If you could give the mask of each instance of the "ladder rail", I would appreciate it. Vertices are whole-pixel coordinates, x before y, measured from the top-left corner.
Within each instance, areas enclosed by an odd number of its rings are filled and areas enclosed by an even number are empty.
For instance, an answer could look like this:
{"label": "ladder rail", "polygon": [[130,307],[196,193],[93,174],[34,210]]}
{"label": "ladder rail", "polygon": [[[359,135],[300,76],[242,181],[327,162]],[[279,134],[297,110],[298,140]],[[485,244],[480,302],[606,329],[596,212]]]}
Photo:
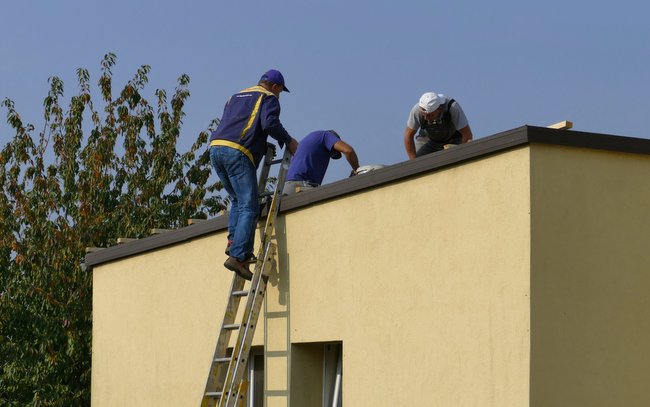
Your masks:
{"label": "ladder rail", "polygon": [[[245,283],[244,279],[235,274],[231,284],[230,292],[219,334],[212,361],[204,394],[215,393],[212,389],[216,389],[216,392],[221,392],[224,386],[219,384],[223,382],[222,376],[224,378],[230,365],[222,362],[225,358],[232,331],[226,328],[235,322],[241,296],[233,295],[233,292],[242,291]],[[206,407],[210,404],[206,404],[207,400],[203,401],[202,406]],[[214,363],[219,359],[221,362]]]}
{"label": "ladder rail", "polygon": [[275,145],[267,142],[267,149],[264,158],[263,166],[260,172],[260,176],[258,186],[258,195],[263,196],[266,191],[266,186],[271,165],[274,163],[274,158],[276,153],[276,149]]}
{"label": "ladder rail", "polygon": [[236,342],[233,348],[232,357],[223,387],[223,394],[219,403],[219,407],[234,406],[237,400],[242,398],[246,394],[247,386],[247,381],[243,380],[254,335],[257,325],[257,321],[266,289],[268,278],[263,272],[270,258],[271,250],[271,241],[263,250],[270,255],[265,256],[256,269],[251,285],[250,293],[242,319]]}
{"label": "ladder rail", "polygon": [[[258,187],[259,194],[263,197],[259,205],[268,205],[267,215],[261,235],[261,244],[259,248],[253,276],[249,290],[244,290],[245,280],[234,273],[224,317],[221,327],[201,405],[203,407],[233,407],[237,401],[244,398],[249,384],[244,376],[256,327],[264,297],[270,271],[273,266],[273,259],[276,249],[275,245],[271,242],[274,231],[275,221],[279,208],[291,154],[286,148],[281,160],[275,160],[275,146],[267,142],[267,149]],[[270,166],[277,163],[281,164],[276,187],[269,204],[267,197],[266,187]],[[246,306],[242,315],[241,324],[237,325],[235,323],[242,296],[247,296]],[[236,342],[231,354],[228,358],[226,354],[233,330],[238,330]]]}
{"label": "ladder rail", "polygon": [[251,282],[251,288],[238,334],[237,341],[233,350],[232,361],[227,372],[223,395],[220,400],[219,407],[229,407],[234,406],[236,400],[243,398],[246,393],[248,383],[243,379],[248,358],[268,280],[268,269],[265,264],[270,259],[269,255],[271,251],[271,239],[274,231],[275,221],[278,213],[290,155],[286,149],[281,163],[282,167],[279,173],[278,184],[275,191],[268,211],[263,234],[254,276]]}
{"label": "ladder rail", "polygon": [[[267,220],[265,223],[264,231],[262,236],[262,245],[266,244],[264,239],[270,240],[275,224],[275,219],[279,211],[284,186],[291,156],[291,154],[287,149],[284,153],[283,157],[280,163],[281,164],[281,168],[279,172],[276,188],[267,214]],[[270,231],[268,234],[267,231],[270,227]]]}

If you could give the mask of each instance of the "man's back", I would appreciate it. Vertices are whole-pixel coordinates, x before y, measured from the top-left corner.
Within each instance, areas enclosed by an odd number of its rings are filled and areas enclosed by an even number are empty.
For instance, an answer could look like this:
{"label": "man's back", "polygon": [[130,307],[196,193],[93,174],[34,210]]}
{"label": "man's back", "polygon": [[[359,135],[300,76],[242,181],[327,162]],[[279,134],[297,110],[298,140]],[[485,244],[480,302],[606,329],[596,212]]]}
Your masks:
{"label": "man's back", "polygon": [[334,145],[339,139],[333,132],[320,130],[312,132],[300,141],[297,151],[292,160],[287,176],[287,181],[305,181],[319,185],[322,183],[324,177],[329,164],[331,153]]}
{"label": "man's back", "polygon": [[232,96],[226,104],[220,125],[211,135],[211,145],[225,145],[240,150],[249,157],[256,167],[259,163],[262,156],[266,150],[266,144],[267,134],[282,143],[287,143],[292,139],[279,121],[280,107],[277,96],[263,87],[258,85],[244,90]]}

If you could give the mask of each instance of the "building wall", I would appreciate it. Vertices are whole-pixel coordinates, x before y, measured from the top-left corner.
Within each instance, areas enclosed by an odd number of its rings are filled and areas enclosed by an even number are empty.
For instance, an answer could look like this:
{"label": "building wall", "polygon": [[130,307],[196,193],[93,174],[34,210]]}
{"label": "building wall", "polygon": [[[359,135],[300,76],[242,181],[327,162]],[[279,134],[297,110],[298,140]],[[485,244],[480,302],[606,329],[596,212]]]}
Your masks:
{"label": "building wall", "polygon": [[[202,397],[223,314],[233,273],[228,271],[221,265],[225,259],[223,252],[226,240],[225,233],[219,234],[95,267],[93,271],[93,341],[91,398],[93,407],[110,406],[199,406]],[[254,345],[263,345],[263,320],[254,337]]]}
{"label": "building wall", "polygon": [[[650,319],[646,317],[650,304],[650,248],[647,237],[650,224],[649,156],[535,143],[412,178],[304,207],[281,216],[277,221],[278,267],[270,277],[267,298],[253,345],[265,345],[266,407],[319,405],[323,344],[335,342],[343,344],[343,403],[347,406],[451,405],[456,406],[650,406],[646,382],[650,374]],[[209,236],[93,267],[93,347],[92,406],[180,406],[200,404],[232,274],[223,268],[225,231]]]}
{"label": "building wall", "polygon": [[650,375],[650,317],[650,244],[648,238],[650,227],[650,156],[545,145],[533,145],[531,155],[532,193],[531,321],[531,407],[552,406],[650,406],[648,382]]}
{"label": "building wall", "polygon": [[[279,227],[281,272],[270,290],[266,301],[290,303],[289,330],[291,343],[343,341],[343,404],[347,406],[484,406],[527,405],[529,395],[529,293],[530,235],[529,149],[514,150],[366,192],[334,200],[289,213]],[[289,401],[270,385],[267,389],[281,397],[268,397],[269,406],[287,406]],[[310,387],[291,387],[290,400],[305,400]],[[291,377],[302,376],[296,369],[306,369],[303,354],[292,368]],[[267,375],[286,375],[288,361],[276,371],[270,368]],[[276,332],[285,340],[286,326],[282,325]],[[270,323],[268,337],[272,339],[275,335]]]}

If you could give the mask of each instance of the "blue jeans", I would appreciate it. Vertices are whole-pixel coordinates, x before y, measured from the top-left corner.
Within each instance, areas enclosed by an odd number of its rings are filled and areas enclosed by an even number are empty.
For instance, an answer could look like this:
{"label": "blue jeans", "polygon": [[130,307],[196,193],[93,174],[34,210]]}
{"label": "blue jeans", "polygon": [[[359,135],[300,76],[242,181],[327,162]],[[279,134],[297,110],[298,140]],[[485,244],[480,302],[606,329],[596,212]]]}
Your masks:
{"label": "blue jeans", "polygon": [[259,205],[258,201],[256,169],[248,157],[238,150],[224,146],[214,146],[209,149],[211,163],[231,199],[231,205],[228,226],[228,240],[233,242],[230,248],[230,256],[235,257],[240,260],[244,260],[247,253],[253,253],[255,231],[259,214]]}

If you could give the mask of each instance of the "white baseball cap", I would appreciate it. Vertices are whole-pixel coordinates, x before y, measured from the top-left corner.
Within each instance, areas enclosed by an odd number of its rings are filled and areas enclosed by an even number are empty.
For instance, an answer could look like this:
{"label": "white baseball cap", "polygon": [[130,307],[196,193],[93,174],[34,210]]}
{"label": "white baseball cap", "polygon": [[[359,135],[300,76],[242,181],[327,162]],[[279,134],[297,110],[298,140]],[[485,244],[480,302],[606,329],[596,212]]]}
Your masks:
{"label": "white baseball cap", "polygon": [[426,113],[430,113],[434,111],[441,105],[446,102],[446,96],[442,94],[438,94],[433,92],[428,92],[423,94],[419,100],[419,107],[423,109]]}

